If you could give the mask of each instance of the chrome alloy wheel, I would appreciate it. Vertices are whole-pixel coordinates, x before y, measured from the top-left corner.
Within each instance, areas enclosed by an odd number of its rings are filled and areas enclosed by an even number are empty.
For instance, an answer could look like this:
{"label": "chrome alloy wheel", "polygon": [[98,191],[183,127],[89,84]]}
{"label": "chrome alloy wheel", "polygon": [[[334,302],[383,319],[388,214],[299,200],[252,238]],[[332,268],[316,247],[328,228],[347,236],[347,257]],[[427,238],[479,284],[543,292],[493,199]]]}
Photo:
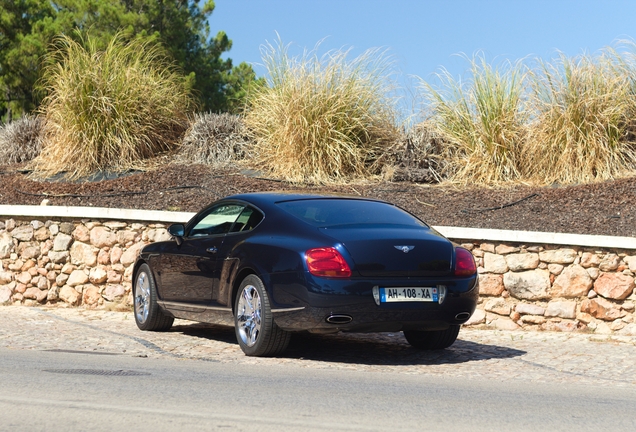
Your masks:
{"label": "chrome alloy wheel", "polygon": [[148,318],[150,307],[150,283],[148,275],[143,271],[138,274],[135,292],[134,306],[136,319],[141,324],[145,323]]}
{"label": "chrome alloy wheel", "polygon": [[261,327],[261,313],[262,315],[261,299],[256,288],[252,285],[246,285],[240,294],[237,311],[237,326],[240,337],[245,345],[252,347],[256,343],[260,333]]}

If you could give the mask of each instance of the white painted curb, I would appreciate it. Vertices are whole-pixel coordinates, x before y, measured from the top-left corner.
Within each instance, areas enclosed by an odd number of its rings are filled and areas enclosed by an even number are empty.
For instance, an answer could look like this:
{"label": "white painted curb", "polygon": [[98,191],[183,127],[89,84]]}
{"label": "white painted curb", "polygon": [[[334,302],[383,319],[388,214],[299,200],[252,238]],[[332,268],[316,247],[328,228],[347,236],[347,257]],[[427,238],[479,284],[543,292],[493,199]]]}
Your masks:
{"label": "white painted curb", "polygon": [[[621,249],[636,249],[636,237],[626,237],[572,234],[488,229],[441,226],[432,227],[450,239],[510,242],[532,244],[550,244]],[[175,212],[148,210],[122,209],[91,207],[26,206],[14,205],[0,205],[0,216],[67,218],[86,219],[110,219],[130,221],[158,222],[167,223],[187,222],[196,213],[188,212]]]}
{"label": "white painted curb", "polygon": [[624,249],[636,249],[636,238],[632,237],[589,235],[527,231],[519,231],[454,227],[442,226],[433,227],[449,239],[457,239],[527,243],[549,244]]}
{"label": "white painted curb", "polygon": [[139,221],[172,223],[177,222],[186,222],[196,213],[184,212],[175,212],[148,210],[124,209],[93,207],[39,206],[0,205],[0,215],[7,216],[38,217],[55,217],[85,219],[109,219]]}

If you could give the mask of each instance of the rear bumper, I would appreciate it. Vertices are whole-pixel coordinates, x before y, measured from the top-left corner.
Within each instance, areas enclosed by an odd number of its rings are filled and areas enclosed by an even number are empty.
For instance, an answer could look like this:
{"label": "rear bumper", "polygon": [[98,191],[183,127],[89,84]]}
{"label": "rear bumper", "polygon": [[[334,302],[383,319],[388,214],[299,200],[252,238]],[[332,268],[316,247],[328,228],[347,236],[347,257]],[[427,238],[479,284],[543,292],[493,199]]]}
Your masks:
{"label": "rear bumper", "polygon": [[[277,325],[284,330],[295,331],[303,330],[326,333],[339,331],[358,332],[372,332],[414,330],[444,330],[451,325],[464,324],[475,310],[478,298],[478,282],[477,275],[469,278],[458,279],[416,280],[378,280],[342,281],[330,279],[312,278],[307,287],[297,284],[273,283],[273,299],[274,319]],[[444,284],[447,288],[446,298],[441,304],[424,302],[377,304],[373,297],[373,287],[435,286]],[[350,322],[341,322],[331,323],[326,320],[331,316],[350,317]]]}

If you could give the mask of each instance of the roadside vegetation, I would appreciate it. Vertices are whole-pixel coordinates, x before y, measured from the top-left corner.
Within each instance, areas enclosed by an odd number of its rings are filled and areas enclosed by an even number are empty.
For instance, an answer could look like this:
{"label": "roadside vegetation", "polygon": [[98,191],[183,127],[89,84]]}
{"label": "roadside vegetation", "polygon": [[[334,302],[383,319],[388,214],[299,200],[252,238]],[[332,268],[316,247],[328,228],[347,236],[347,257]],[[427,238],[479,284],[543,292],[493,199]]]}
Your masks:
{"label": "roadside vegetation", "polygon": [[633,173],[636,168],[635,116],[636,100],[633,81],[636,77],[636,64],[632,54],[621,55],[613,50],[607,50],[596,58],[586,55],[575,58],[568,58],[562,55],[553,63],[540,63],[536,71],[530,75],[531,94],[530,109],[534,117],[529,129],[530,135],[524,148],[523,167],[524,177],[542,184],[559,183],[563,184],[584,183],[611,179]]}
{"label": "roadside vegetation", "polygon": [[[299,56],[292,56],[282,41],[263,50],[267,79],[257,79],[250,66],[220,63],[219,55],[232,45],[222,31],[213,39],[203,21],[213,10],[213,2],[179,16],[177,27],[162,27],[166,33],[150,33],[137,21],[127,2],[111,2],[120,22],[131,24],[118,34],[96,22],[50,41],[42,23],[31,23],[39,32],[31,40],[39,40],[37,52],[47,52],[35,70],[32,56],[0,56],[0,71],[19,70],[40,71],[38,85],[32,83],[31,75],[23,74],[22,81],[0,74],[0,85],[8,98],[0,103],[0,163],[29,163],[36,176],[45,177],[62,172],[68,178],[84,177],[97,171],[125,171],[146,164],[157,156],[180,163],[205,163],[215,167],[240,166],[277,179],[299,183],[351,182],[382,178],[427,183],[447,182],[460,185],[504,185],[519,182],[538,185],[592,183],[636,174],[636,45],[630,41],[593,55],[559,56],[549,61],[522,61],[516,63],[490,63],[481,54],[468,59],[468,79],[458,80],[442,69],[434,82],[421,81],[419,97],[425,107],[414,124],[400,123],[391,73],[395,71],[385,52],[370,50],[352,59],[349,51],[333,51],[319,56],[318,47]],[[81,16],[81,1],[60,18],[60,11],[43,8],[41,13],[66,24]],[[3,17],[22,12],[22,17],[36,17],[18,8],[32,8],[37,2],[18,4],[1,0]],[[142,0],[147,21],[158,22],[166,17]],[[199,48],[184,56],[179,54],[179,46],[198,40]],[[190,28],[186,39],[169,39],[179,33],[179,25]],[[194,71],[195,57],[210,67]],[[16,55],[29,48],[21,45],[9,45]],[[105,13],[108,2],[95,2]],[[25,64],[5,63],[21,57]],[[55,42],[40,50],[43,41]],[[199,48],[210,55],[203,58]]]}
{"label": "roadside vegetation", "polygon": [[189,90],[182,74],[170,64],[159,45],[138,39],[125,43],[116,34],[104,50],[100,50],[95,40],[90,37],[80,43],[66,36],[60,37],[46,67],[42,82],[47,94],[40,108],[44,123],[44,139],[46,144],[32,165],[37,172],[45,176],[64,172],[69,179],[85,176],[97,171],[122,171],[132,168],[139,162],[175,148],[187,127],[187,115],[192,105]]}
{"label": "roadside vegetation", "polygon": [[399,138],[399,130],[396,124],[394,101],[388,96],[387,75],[390,63],[380,51],[368,51],[350,60],[348,51],[336,51],[319,56],[316,50],[305,52],[301,57],[290,57],[286,46],[279,42],[278,46],[269,45],[264,52],[263,59],[269,75],[269,83],[254,88],[249,98],[244,117],[255,147],[254,164],[272,175],[296,182],[308,181],[317,182],[344,181],[379,173],[378,160],[385,150]]}
{"label": "roadside vegetation", "polygon": [[439,76],[443,85],[436,88],[426,82],[422,85],[431,110],[428,116],[445,142],[440,154],[447,164],[441,176],[449,181],[462,184],[500,184],[508,182],[522,182],[540,185],[585,183],[607,180],[634,174],[636,170],[636,134],[634,118],[636,105],[636,52],[634,43],[624,43],[616,49],[608,47],[596,56],[585,54],[572,58],[561,55],[550,62],[538,61],[531,65],[521,63],[494,68],[478,57],[470,61],[472,80],[464,84],[443,73]]}
{"label": "roadside vegetation", "polygon": [[476,57],[469,60],[471,81],[466,85],[452,77],[448,72],[444,71],[438,75],[442,84],[441,89],[423,81],[423,89],[430,108],[430,123],[446,141],[439,156],[446,162],[442,173],[443,177],[466,183],[477,183],[486,184],[520,180],[521,153],[526,138],[529,113],[523,107],[525,72],[522,64],[509,64],[498,69],[488,64],[483,57]]}
{"label": "roadside vegetation", "polygon": [[0,125],[0,164],[10,164],[27,162],[32,160],[40,154],[42,143],[42,119],[40,116],[26,115],[25,116],[4,126]]}
{"label": "roadside vegetation", "polygon": [[250,142],[244,122],[241,116],[226,113],[220,114],[204,113],[195,115],[176,155],[176,161],[183,164],[194,163],[206,164],[216,167],[224,167],[249,158],[251,149]]}
{"label": "roadside vegetation", "polygon": [[232,41],[224,31],[212,34],[208,25],[215,8],[214,0],[90,0],[65,0],[61,1],[43,0],[0,0],[0,122],[7,123],[37,109],[46,94],[38,90],[36,84],[43,71],[41,59],[46,55],[57,35],[66,35],[79,42],[80,37],[90,36],[99,49],[105,49],[117,32],[123,40],[141,39],[145,41],[161,44],[171,60],[183,73],[194,92],[199,106],[205,111],[238,113],[242,108],[248,87],[256,78],[253,68],[245,62],[235,66],[230,58],[222,58],[232,47]]}

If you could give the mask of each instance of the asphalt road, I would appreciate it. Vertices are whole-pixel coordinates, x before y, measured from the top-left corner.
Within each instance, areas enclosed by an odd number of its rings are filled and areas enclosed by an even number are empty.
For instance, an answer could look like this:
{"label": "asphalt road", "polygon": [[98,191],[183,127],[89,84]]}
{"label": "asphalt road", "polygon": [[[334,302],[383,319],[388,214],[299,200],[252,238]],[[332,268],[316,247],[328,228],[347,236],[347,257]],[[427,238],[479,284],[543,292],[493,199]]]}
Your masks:
{"label": "asphalt road", "polygon": [[101,352],[83,353],[29,349],[0,348],[0,431],[81,431],[131,430],[138,431],[189,430],[377,430],[566,431],[636,431],[636,387],[630,386],[600,387],[483,377],[465,379],[454,377],[412,375],[391,371],[371,373],[353,370],[304,368],[292,364],[234,363],[165,357],[154,358],[123,353],[109,354]]}

